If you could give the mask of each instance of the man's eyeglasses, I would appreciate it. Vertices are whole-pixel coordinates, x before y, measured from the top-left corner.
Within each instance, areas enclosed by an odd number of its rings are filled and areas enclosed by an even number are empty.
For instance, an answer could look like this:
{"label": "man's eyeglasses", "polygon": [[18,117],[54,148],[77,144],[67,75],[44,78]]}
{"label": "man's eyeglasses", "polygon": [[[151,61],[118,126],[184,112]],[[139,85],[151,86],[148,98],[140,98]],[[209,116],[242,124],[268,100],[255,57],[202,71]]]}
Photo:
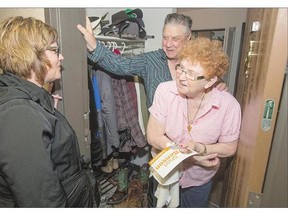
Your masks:
{"label": "man's eyeglasses", "polygon": [[193,81],[202,80],[200,79],[205,79],[205,76],[194,76],[196,75],[191,72],[187,71],[186,71],[182,68],[181,68],[180,64],[177,64],[175,67],[175,69],[178,74],[182,74],[184,72],[186,76],[186,78],[191,80]]}
{"label": "man's eyeglasses", "polygon": [[46,50],[53,51],[57,54],[57,57],[59,57],[60,52],[60,48],[59,47],[49,46],[49,48],[48,46]]}

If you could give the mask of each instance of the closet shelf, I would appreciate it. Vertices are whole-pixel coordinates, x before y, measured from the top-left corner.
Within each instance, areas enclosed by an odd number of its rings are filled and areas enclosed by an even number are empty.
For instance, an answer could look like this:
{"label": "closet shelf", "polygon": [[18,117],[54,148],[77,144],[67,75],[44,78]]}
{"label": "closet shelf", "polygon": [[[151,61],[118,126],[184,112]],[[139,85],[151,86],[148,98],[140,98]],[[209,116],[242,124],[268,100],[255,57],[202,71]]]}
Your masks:
{"label": "closet shelf", "polygon": [[134,39],[130,39],[122,38],[114,36],[105,36],[99,35],[95,37],[97,38],[95,39],[106,42],[107,41],[114,42],[112,41],[117,42],[133,43],[145,43],[146,39],[138,39],[140,38]]}

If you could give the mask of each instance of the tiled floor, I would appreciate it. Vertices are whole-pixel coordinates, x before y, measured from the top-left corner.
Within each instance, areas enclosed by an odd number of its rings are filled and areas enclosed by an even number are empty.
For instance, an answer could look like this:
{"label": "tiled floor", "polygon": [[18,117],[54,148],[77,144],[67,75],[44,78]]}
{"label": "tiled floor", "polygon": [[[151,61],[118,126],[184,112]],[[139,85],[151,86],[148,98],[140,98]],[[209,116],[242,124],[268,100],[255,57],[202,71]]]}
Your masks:
{"label": "tiled floor", "polygon": [[113,208],[113,206],[106,203],[109,198],[113,195],[117,188],[117,182],[115,182],[115,176],[117,175],[117,171],[112,171],[114,172],[108,175],[104,174],[103,174],[99,177],[98,178],[100,184],[101,192],[101,201],[99,207],[100,208]]}

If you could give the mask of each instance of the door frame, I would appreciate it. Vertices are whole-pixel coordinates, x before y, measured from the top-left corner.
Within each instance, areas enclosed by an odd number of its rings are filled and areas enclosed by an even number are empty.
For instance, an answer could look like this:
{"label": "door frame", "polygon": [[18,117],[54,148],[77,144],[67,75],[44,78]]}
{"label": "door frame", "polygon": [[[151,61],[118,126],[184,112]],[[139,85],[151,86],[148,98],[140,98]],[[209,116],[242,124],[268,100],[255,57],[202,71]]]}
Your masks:
{"label": "door frame", "polygon": [[69,122],[71,124],[77,135],[81,153],[90,157],[90,147],[91,139],[89,121],[89,102],[88,81],[87,58],[87,50],[85,42],[82,36],[76,27],[78,23],[85,26],[86,19],[85,21],[86,13],[85,8],[45,8],[44,11],[45,17],[45,21],[57,29],[59,36],[59,43],[61,52],[64,57],[62,64],[63,67],[61,80],[54,83],[55,89],[54,93],[62,96],[63,100],[58,103],[58,110],[65,115]]}

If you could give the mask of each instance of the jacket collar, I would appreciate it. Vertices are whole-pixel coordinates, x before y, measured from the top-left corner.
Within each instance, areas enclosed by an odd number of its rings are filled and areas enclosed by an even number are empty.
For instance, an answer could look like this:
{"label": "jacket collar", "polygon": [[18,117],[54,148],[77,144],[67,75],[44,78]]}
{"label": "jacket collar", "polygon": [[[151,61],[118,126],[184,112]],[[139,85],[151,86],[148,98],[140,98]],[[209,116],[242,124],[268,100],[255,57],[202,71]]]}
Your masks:
{"label": "jacket collar", "polygon": [[0,75],[0,104],[4,102],[8,101],[12,99],[26,99],[31,100],[37,103],[50,113],[54,113],[54,105],[53,107],[54,102],[52,97],[45,89],[38,86],[29,81],[20,78],[16,75],[10,72],[4,72],[4,73]]}
{"label": "jacket collar", "polygon": [[160,57],[163,61],[167,61],[167,57],[163,49],[160,49]]}

